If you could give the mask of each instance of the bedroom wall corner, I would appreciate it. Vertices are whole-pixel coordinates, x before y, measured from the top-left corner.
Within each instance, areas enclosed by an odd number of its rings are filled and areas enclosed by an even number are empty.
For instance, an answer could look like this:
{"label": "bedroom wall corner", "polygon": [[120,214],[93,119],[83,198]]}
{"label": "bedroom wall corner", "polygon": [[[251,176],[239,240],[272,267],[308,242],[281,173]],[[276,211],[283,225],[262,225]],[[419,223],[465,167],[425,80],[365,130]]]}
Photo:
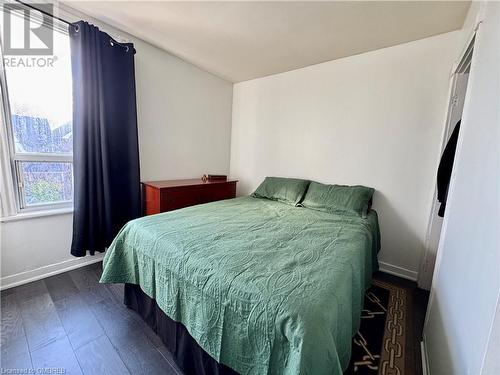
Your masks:
{"label": "bedroom wall corner", "polygon": [[240,180],[238,194],[247,194],[254,190],[265,176],[272,175],[307,178],[326,183],[363,184],[375,187],[374,208],[379,212],[382,235],[382,249],[379,255],[382,270],[410,279],[416,279],[424,246],[432,194],[439,157],[442,130],[445,122],[451,68],[456,57],[461,33],[456,31],[416,41],[271,76],[235,84],[233,95],[233,120],[231,138],[231,175]]}

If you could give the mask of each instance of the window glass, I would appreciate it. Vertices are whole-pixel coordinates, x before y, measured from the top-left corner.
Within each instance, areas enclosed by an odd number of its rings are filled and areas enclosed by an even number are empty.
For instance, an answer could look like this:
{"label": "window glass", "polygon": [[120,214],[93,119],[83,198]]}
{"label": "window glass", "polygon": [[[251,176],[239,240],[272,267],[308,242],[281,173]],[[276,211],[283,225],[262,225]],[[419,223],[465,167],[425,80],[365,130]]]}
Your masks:
{"label": "window glass", "polygon": [[[72,85],[69,37],[61,32],[53,31],[54,39],[54,60],[52,66],[24,66],[17,64],[13,66],[5,66],[10,107],[12,131],[16,153],[72,153]],[[16,32],[17,28],[13,27],[11,34],[14,42],[17,38],[23,38],[23,32]],[[19,17],[12,17],[13,25],[23,20]]]}
{"label": "window glass", "polygon": [[73,197],[72,168],[72,163],[42,162],[20,162],[19,166],[24,193],[24,198],[26,206],[38,205],[39,204],[71,201]]}
{"label": "window glass", "polygon": [[[9,130],[10,154],[14,176],[14,190],[17,195],[18,209],[33,209],[69,206],[73,199],[73,172],[72,155],[73,151],[72,112],[72,81],[69,36],[61,29],[44,28],[46,32],[53,35],[53,48],[50,55],[39,56],[10,54],[3,56],[0,61],[5,70],[6,94],[3,105],[6,111],[10,110],[10,120],[7,125]],[[22,49],[25,41],[25,19],[21,16],[10,16],[11,25],[8,36],[12,46]],[[31,47],[37,44],[37,35],[42,35],[39,28],[38,33],[30,32]]]}

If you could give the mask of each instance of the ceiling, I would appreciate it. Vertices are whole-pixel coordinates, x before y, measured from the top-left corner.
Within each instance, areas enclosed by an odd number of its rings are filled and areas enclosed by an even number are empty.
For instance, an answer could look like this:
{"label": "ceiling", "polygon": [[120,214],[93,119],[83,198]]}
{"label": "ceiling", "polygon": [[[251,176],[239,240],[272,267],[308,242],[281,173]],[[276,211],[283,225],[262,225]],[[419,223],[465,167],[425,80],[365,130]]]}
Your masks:
{"label": "ceiling", "polygon": [[468,1],[355,1],[342,2],[324,1],[278,1],[274,2],[208,1],[69,1],[70,6],[138,37],[218,76],[233,82],[243,81],[399,44],[455,30],[461,28],[470,4]]}

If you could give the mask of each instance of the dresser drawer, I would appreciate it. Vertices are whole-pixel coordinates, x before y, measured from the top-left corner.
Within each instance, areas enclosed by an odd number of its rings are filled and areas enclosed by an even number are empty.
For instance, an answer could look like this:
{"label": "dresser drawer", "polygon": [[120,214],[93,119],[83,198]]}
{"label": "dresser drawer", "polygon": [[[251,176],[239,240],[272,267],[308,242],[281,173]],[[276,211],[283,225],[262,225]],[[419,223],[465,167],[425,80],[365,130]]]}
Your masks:
{"label": "dresser drawer", "polygon": [[167,190],[161,192],[161,212],[163,212],[182,208],[198,204],[200,203],[200,193],[199,189],[189,187],[189,189],[176,190]]}
{"label": "dresser drawer", "polygon": [[202,189],[200,195],[200,203],[206,203],[226,199],[230,199],[235,197],[236,191],[236,183],[228,183],[223,185],[217,186],[215,185],[211,186],[207,186],[206,189]]}

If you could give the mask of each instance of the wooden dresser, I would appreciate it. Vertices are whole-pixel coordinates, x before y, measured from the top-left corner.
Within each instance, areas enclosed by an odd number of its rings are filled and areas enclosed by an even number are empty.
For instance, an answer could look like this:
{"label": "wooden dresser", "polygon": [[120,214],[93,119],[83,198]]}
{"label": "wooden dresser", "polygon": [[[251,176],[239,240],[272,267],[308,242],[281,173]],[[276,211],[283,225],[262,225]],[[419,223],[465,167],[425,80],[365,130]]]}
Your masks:
{"label": "wooden dresser", "polygon": [[200,179],[187,179],[183,180],[170,180],[162,181],[142,182],[143,192],[143,205],[144,215],[150,215],[173,210],[204,203],[220,200],[234,198],[236,194],[236,186],[237,180],[217,181],[203,181]]}

